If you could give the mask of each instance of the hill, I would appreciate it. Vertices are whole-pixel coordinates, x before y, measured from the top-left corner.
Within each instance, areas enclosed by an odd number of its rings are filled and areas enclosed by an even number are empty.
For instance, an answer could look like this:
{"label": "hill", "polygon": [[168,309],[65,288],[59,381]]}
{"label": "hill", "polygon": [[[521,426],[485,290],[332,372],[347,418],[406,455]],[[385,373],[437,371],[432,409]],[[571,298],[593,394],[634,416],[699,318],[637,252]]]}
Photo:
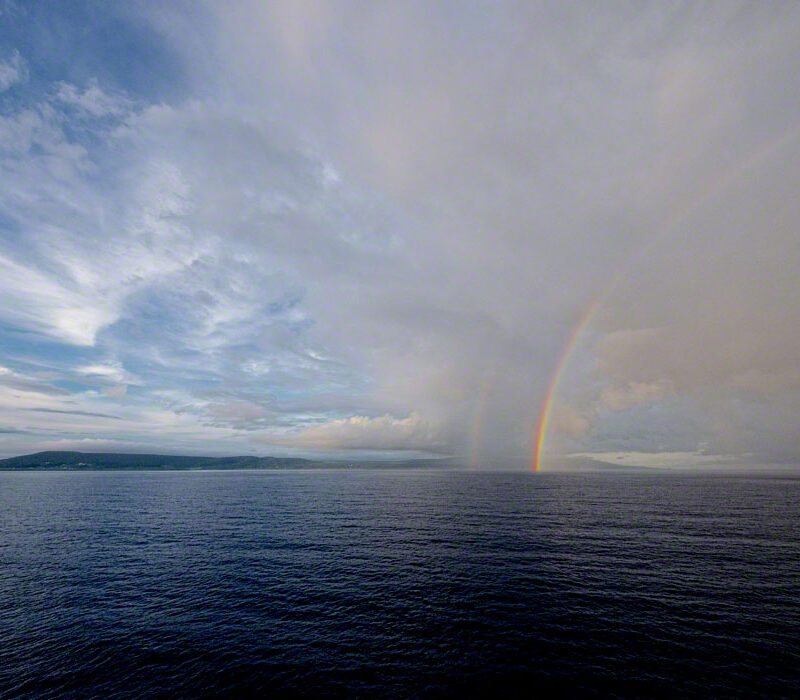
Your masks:
{"label": "hill", "polygon": [[251,456],[216,457],[145,454],[104,453],[88,453],[73,451],[47,451],[0,460],[0,470],[183,470],[206,469],[291,469],[319,467],[320,463],[298,458],[259,457]]}
{"label": "hill", "polygon": [[380,469],[437,468],[454,466],[447,460],[414,460],[399,462],[359,461],[342,462],[309,460],[300,458],[242,456],[222,457],[113,453],[89,453],[74,451],[44,451],[0,460],[0,470],[13,471],[38,470],[86,471],[97,470],[225,470],[248,469],[279,469],[284,470],[333,468],[338,469],[359,468]]}

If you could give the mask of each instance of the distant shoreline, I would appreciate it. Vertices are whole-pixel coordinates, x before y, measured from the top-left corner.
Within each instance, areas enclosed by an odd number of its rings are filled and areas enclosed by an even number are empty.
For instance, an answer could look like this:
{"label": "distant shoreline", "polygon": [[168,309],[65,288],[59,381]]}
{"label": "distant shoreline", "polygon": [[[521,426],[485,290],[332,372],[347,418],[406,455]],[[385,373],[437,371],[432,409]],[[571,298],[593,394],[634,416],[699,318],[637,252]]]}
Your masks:
{"label": "distant shoreline", "polygon": [[44,451],[0,460],[0,471],[70,471],[74,472],[105,471],[256,471],[329,470],[400,469],[451,469],[457,466],[449,458],[435,459],[420,459],[401,461],[321,461],[293,458],[245,456],[223,457],[114,453],[88,453],[73,451]]}

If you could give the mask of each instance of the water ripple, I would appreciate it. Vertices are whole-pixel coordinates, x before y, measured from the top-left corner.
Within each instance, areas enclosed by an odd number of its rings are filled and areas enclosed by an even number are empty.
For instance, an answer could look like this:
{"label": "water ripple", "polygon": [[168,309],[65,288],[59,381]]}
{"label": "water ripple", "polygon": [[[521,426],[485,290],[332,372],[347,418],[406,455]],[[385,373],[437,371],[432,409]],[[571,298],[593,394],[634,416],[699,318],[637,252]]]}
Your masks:
{"label": "water ripple", "polygon": [[0,697],[95,697],[112,698],[240,696],[259,692],[289,697],[456,697],[553,695],[567,697],[794,697],[800,684],[800,482],[793,479],[610,474],[563,475],[377,472],[0,473]]}

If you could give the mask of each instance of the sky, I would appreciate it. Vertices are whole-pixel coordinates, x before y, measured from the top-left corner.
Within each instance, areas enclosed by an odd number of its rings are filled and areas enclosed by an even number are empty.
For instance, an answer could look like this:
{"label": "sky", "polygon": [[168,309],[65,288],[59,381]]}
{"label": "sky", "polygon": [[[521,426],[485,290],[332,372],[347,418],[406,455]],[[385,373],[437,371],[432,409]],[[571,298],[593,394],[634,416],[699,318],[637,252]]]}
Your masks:
{"label": "sky", "polygon": [[329,459],[451,457],[477,468],[525,467],[589,458],[622,465],[682,466],[800,463],[800,302],[800,4],[791,2],[315,2],[46,2],[0,1],[0,457],[53,449],[220,455],[287,455]]}

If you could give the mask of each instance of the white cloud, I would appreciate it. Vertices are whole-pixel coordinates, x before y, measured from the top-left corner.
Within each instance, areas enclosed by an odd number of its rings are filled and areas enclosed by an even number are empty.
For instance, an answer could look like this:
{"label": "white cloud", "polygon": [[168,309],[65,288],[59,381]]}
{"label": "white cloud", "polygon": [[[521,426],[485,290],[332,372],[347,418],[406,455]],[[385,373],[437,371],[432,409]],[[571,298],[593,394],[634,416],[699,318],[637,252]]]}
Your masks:
{"label": "white cloud", "polygon": [[14,85],[20,83],[26,82],[28,78],[28,69],[27,64],[18,51],[14,51],[9,59],[5,61],[0,61],[0,93],[4,92]]}
{"label": "white cloud", "polygon": [[606,452],[576,453],[569,456],[574,457],[584,457],[620,466],[630,467],[634,466],[654,468],[684,468],[688,469],[700,466],[723,465],[732,465],[736,463],[729,456],[717,454],[708,454],[696,451],[661,451],[652,453],[642,452]]}
{"label": "white cloud", "polygon": [[55,100],[64,105],[68,105],[78,108],[94,118],[125,115],[131,110],[132,104],[130,100],[121,95],[112,95],[104,91],[95,79],[90,81],[85,87],[81,88],[73,84],[64,82],[58,83],[55,95]]}
{"label": "white cloud", "polygon": [[108,363],[101,363],[83,366],[76,369],[77,372],[88,377],[96,377],[105,378],[122,383],[129,383],[136,380],[130,373],[126,371],[120,362],[112,362]]}
{"label": "white cloud", "polygon": [[261,440],[269,444],[273,444],[319,450],[420,450],[439,451],[444,447],[439,431],[415,413],[406,418],[398,419],[388,415],[372,418],[365,416],[356,416],[331,421],[286,434],[261,436]]}

